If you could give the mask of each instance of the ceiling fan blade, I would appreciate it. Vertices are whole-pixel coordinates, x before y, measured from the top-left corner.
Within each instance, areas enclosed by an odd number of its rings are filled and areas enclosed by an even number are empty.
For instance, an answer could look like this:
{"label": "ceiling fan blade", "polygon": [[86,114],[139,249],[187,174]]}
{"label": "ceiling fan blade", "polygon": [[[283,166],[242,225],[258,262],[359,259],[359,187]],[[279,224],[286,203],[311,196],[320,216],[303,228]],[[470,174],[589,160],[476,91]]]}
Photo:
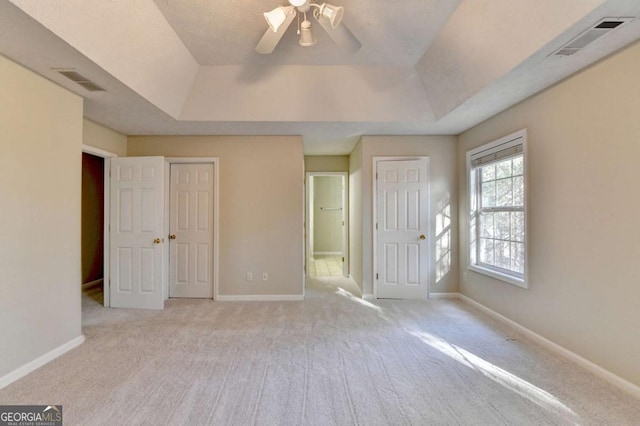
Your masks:
{"label": "ceiling fan blade", "polygon": [[282,25],[278,28],[277,32],[273,32],[270,28],[268,28],[261,39],[258,43],[255,49],[257,53],[264,54],[271,54],[274,50],[289,27],[297,15],[297,11],[293,10],[286,14],[286,19]]}
{"label": "ceiling fan blade", "polygon": [[340,23],[336,29],[332,28],[329,20],[321,16],[316,16],[316,19],[334,42],[343,49],[353,54],[361,48],[361,44],[357,38],[353,34],[344,23]]}

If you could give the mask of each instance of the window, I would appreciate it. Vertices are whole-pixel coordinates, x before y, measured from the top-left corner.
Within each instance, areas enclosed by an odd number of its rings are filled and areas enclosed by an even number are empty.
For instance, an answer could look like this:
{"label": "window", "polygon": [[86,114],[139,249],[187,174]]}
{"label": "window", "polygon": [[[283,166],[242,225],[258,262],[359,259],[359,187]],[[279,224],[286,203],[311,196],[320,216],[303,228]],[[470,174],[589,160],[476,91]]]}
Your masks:
{"label": "window", "polygon": [[526,191],[525,157],[526,129],[513,134],[475,149],[467,153],[468,171],[470,187],[469,196],[470,215],[469,242],[469,268],[502,280],[526,288]]}

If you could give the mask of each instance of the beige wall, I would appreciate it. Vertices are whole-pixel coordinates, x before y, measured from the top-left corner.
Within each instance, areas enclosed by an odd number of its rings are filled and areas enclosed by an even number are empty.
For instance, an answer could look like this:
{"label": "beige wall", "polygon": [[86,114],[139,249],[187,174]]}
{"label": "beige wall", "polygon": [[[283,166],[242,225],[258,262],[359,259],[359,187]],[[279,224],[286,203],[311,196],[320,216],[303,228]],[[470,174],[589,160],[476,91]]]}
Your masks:
{"label": "beige wall", "polygon": [[0,234],[3,240],[0,252],[0,377],[62,345],[81,336],[80,271],[80,214],[82,119],[83,103],[81,98],[39,76],[0,56],[0,143],[2,150],[0,157],[0,181],[1,207]]}
{"label": "beige wall", "polygon": [[[372,294],[374,269],[373,260],[373,241],[372,220],[373,216],[372,181],[373,157],[380,156],[429,156],[430,214],[431,218],[430,229],[430,258],[429,262],[430,292],[453,292],[458,290],[457,251],[454,244],[451,269],[437,283],[435,274],[436,262],[435,255],[436,231],[435,222],[439,206],[457,198],[456,165],[456,137],[452,136],[364,136],[352,154],[351,173],[359,173],[361,211],[354,225],[358,228],[356,232],[361,232],[361,238],[353,242],[353,251],[361,250],[362,256],[361,278],[358,282],[364,294]],[[456,205],[450,205],[452,212],[452,241],[456,241],[457,235]]]}
{"label": "beige wall", "polygon": [[349,157],[349,273],[362,291],[363,273],[362,220],[363,209],[362,198],[362,141],[359,141],[352,152]]}
{"label": "beige wall", "polygon": [[313,222],[314,228],[314,253],[323,252],[338,253],[342,254],[343,236],[343,227],[342,222],[343,214],[343,210],[326,210],[330,208],[342,207],[342,176],[316,176],[313,178],[314,204],[314,218]]}
{"label": "beige wall", "polygon": [[124,135],[94,122],[84,118],[83,123],[83,144],[91,146],[109,152],[118,156],[127,156],[127,137]]}
{"label": "beige wall", "polygon": [[640,386],[640,284],[640,239],[638,159],[640,155],[640,43],[635,45],[542,93],[498,115],[461,135],[458,154],[461,249],[468,246],[467,184],[465,176],[465,154],[469,149],[523,128],[528,128],[529,254],[530,288],[526,290],[466,270],[466,250],[461,251],[461,272],[469,274],[467,282],[460,283],[462,293],[572,351]]}
{"label": "beige wall", "polygon": [[[303,155],[301,138],[296,136],[254,136],[150,137],[128,137],[128,155],[133,156],[198,157],[218,157],[220,162],[219,179],[219,209],[219,295],[301,295],[303,290]],[[246,282],[246,272],[254,272],[254,281]],[[269,272],[269,281],[263,282],[261,278],[263,272]]]}
{"label": "beige wall", "polygon": [[349,156],[333,155],[327,156],[304,156],[305,170],[307,172],[349,172]]}

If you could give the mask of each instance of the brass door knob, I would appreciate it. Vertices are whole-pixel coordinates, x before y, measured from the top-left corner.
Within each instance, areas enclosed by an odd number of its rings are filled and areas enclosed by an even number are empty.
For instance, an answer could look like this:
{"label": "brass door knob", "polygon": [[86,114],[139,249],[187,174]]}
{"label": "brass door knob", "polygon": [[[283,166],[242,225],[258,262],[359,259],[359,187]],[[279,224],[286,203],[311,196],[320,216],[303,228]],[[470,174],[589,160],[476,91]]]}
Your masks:
{"label": "brass door knob", "polygon": [[423,233],[422,236],[421,234],[419,238],[422,240],[425,240],[426,238],[426,237]]}
{"label": "brass door knob", "polygon": [[161,243],[161,239],[159,238],[155,238],[153,241],[154,244],[159,244]]}
{"label": "brass door knob", "polygon": [[169,237],[169,239],[174,240],[176,239],[176,235],[174,234],[170,234]]}

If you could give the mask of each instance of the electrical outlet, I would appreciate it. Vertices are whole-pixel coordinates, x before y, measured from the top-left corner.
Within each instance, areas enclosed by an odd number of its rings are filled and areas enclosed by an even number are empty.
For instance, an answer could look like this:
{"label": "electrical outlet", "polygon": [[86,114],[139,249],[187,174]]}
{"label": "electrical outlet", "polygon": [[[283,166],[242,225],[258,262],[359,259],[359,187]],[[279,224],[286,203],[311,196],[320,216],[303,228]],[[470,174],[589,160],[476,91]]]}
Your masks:
{"label": "electrical outlet", "polygon": [[263,273],[262,277],[263,281],[268,281],[268,274],[267,272],[263,272]]}
{"label": "electrical outlet", "polygon": [[247,272],[246,276],[246,280],[249,281],[253,281],[253,274],[251,272]]}

